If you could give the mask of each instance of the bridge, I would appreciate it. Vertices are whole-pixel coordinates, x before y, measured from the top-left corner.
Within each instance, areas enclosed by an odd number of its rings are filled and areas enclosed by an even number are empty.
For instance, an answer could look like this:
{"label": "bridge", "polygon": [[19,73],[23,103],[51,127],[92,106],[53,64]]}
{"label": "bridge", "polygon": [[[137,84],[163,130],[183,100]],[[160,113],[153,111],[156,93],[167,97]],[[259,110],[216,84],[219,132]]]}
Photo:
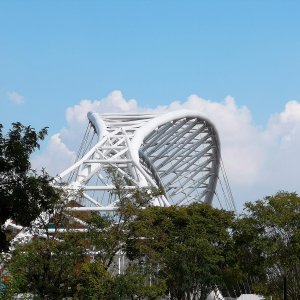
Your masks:
{"label": "bridge", "polygon": [[[133,189],[143,187],[155,187],[161,189],[162,195],[152,200],[152,204],[160,206],[180,205],[187,205],[194,202],[212,203],[216,193],[217,184],[220,178],[219,173],[225,171],[220,167],[221,163],[220,144],[218,134],[213,124],[207,119],[195,112],[188,110],[181,110],[160,115],[148,114],[101,114],[94,112],[88,113],[89,124],[80,149],[76,162],[56,178],[57,182],[67,182],[66,189],[82,191],[82,196],[79,202],[80,206],[74,206],[71,210],[82,211],[112,211],[117,209],[118,200],[113,192],[115,188],[106,171],[108,167],[126,179],[127,184],[124,189]],[[234,204],[231,195],[226,195],[228,208],[234,211]],[[224,186],[229,186],[227,181]]]}
{"label": "bridge", "polygon": [[[67,208],[71,211],[84,212],[96,211],[100,213],[115,212],[118,208],[118,197],[115,192],[116,187],[108,170],[111,170],[127,183],[121,189],[132,190],[139,188],[158,188],[162,194],[151,199],[151,205],[162,206],[178,205],[182,206],[197,202],[205,203],[229,210],[235,211],[235,206],[221,156],[220,143],[217,131],[213,123],[196,112],[188,110],[179,110],[164,114],[149,114],[145,113],[127,114],[102,114],[95,112],[88,112],[88,125],[79,149],[76,160],[71,166],[55,178],[54,184],[63,188],[69,196],[65,200],[73,203]],[[25,242],[31,239],[32,233],[8,220],[7,225],[20,231],[14,239],[15,242]],[[84,227],[85,222],[77,218],[77,222]],[[45,222],[49,216],[45,213]]]}

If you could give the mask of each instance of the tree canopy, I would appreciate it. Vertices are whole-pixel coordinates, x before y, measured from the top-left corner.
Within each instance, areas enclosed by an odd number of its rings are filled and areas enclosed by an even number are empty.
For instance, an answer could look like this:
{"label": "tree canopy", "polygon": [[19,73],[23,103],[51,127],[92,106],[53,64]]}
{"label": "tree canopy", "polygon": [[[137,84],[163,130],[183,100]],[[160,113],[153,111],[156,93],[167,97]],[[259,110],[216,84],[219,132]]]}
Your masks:
{"label": "tree canopy", "polygon": [[299,299],[300,291],[300,197],[295,193],[279,192],[272,196],[268,196],[261,200],[254,202],[250,202],[245,205],[245,214],[236,221],[234,233],[235,249],[237,249],[239,255],[237,257],[240,266],[247,275],[257,277],[257,282],[254,286],[255,290],[264,294],[273,296],[273,299],[282,299],[283,283],[287,278],[287,292],[289,299]]}
{"label": "tree canopy", "polygon": [[59,192],[50,184],[51,178],[45,171],[38,174],[31,168],[30,157],[33,152],[40,147],[39,142],[44,139],[47,133],[47,128],[37,131],[33,128],[29,126],[25,126],[18,122],[13,124],[6,134],[0,123],[0,213],[0,252],[8,249],[8,243],[3,226],[8,219],[10,219],[22,226],[29,226],[32,221],[44,211],[51,209],[53,205],[59,198]]}
{"label": "tree canopy", "polygon": [[159,274],[166,279],[168,289],[172,299],[197,299],[206,299],[207,295],[218,286],[222,286],[224,270],[228,268],[227,255],[227,249],[231,241],[229,233],[233,220],[233,214],[222,210],[215,209],[208,205],[204,204],[193,204],[186,207],[170,207],[166,208],[154,207],[139,211],[137,218],[131,225],[131,229],[134,233],[134,237],[128,242],[126,252],[131,259],[143,259],[156,266],[159,270]]}

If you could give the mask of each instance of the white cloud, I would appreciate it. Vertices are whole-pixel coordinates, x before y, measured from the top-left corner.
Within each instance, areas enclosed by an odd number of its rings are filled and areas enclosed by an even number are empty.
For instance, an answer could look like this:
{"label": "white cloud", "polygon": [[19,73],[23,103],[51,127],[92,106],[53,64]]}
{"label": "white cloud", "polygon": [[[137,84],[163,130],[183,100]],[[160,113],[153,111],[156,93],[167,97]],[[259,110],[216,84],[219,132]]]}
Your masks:
{"label": "white cloud", "polygon": [[273,185],[278,187],[278,189],[287,189],[300,192],[299,179],[298,181],[300,159],[299,155],[300,149],[300,102],[294,100],[286,103],[285,107],[283,111],[272,116],[265,131],[265,135],[267,140],[268,152],[268,157],[266,160],[266,167],[264,168],[265,180],[268,185]]}
{"label": "white cloud", "polygon": [[76,155],[74,151],[68,149],[66,145],[61,141],[60,133],[55,133],[50,139],[48,143],[46,151],[41,155],[35,156],[32,160],[32,164],[35,169],[39,171],[45,167],[47,172],[53,176],[59,175],[59,172],[68,167],[74,162]]}
{"label": "white cloud", "polygon": [[283,112],[279,114],[279,118],[281,122],[285,123],[298,122],[300,121],[300,103],[294,100],[287,102],[287,103]]}
{"label": "white cloud", "polygon": [[20,95],[18,92],[14,91],[11,91],[7,93],[8,98],[14,103],[18,105],[20,105],[24,103],[24,96]]}
{"label": "white cloud", "polygon": [[127,100],[122,95],[121,91],[116,90],[111,93],[106,97],[100,100],[82,100],[79,104],[72,107],[67,108],[66,113],[66,118],[68,123],[76,122],[81,124],[85,122],[87,113],[92,110],[96,111],[100,113],[111,112],[122,112],[135,111],[138,109],[137,105],[137,101],[133,99]]}
{"label": "white cloud", "polygon": [[170,105],[162,106],[151,109],[146,109],[139,107],[136,99],[126,100],[120,91],[114,91],[105,98],[98,100],[83,100],[78,104],[68,108],[66,112],[67,126],[51,138],[46,152],[32,160],[35,167],[45,166],[52,175],[59,173],[71,163],[75,156],[75,152],[79,148],[87,123],[86,115],[88,111],[96,111],[101,113],[110,112],[125,112],[148,111],[159,113],[183,108],[195,110],[213,122],[218,130],[221,142],[221,152],[233,193],[240,209],[244,201],[255,200],[283,189],[300,192],[298,180],[299,172],[297,168],[300,164],[300,158],[298,154],[300,150],[300,101],[288,101],[283,111],[271,116],[268,123],[265,127],[255,125],[250,111],[246,106],[239,107],[231,96],[227,96],[222,103],[204,99],[196,95],[191,95],[184,101],[174,101]]}

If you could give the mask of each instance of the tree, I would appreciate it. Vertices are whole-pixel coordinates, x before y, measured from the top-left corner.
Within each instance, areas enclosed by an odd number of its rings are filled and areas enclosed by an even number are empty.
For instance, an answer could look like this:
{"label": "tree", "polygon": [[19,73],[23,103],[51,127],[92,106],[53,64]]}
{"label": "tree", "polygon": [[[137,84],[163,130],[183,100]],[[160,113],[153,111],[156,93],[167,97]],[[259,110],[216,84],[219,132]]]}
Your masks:
{"label": "tree", "polygon": [[115,277],[113,288],[114,292],[111,296],[111,300],[138,299],[144,299],[153,300],[160,299],[166,292],[167,286],[164,278],[157,276],[157,269],[153,268],[152,264],[138,264],[131,262],[123,274]]}
{"label": "tree", "polygon": [[6,299],[11,299],[12,295],[19,293],[29,293],[35,295],[36,299],[47,299],[51,300],[60,299],[74,294],[85,257],[85,249],[80,238],[75,234],[68,234],[64,236],[64,240],[50,239],[40,239],[36,238],[29,243],[24,245],[18,245],[14,251],[13,256],[8,265],[8,268],[12,278],[10,288],[7,292]]}
{"label": "tree", "polygon": [[205,300],[207,296],[218,285],[222,285],[223,281],[222,274],[222,270],[228,267],[226,249],[230,240],[229,229],[233,220],[233,214],[222,210],[215,209],[205,204],[192,204],[191,206],[185,207],[170,207],[166,208],[156,207],[151,207],[145,210],[139,211],[137,218],[131,225],[132,236],[136,237],[128,241],[127,250],[128,255],[131,259],[146,260],[159,270],[159,272],[165,279],[172,299],[194,299],[198,297]]}
{"label": "tree", "polygon": [[9,243],[3,226],[6,221],[10,219],[22,226],[30,226],[31,222],[41,214],[41,212],[50,210],[59,198],[59,191],[50,184],[51,178],[44,170],[41,174],[37,174],[31,167],[30,156],[34,151],[40,148],[39,141],[44,139],[47,132],[47,127],[37,132],[32,127],[23,125],[18,122],[12,124],[12,128],[5,135],[1,123],[0,126],[0,217],[0,252],[8,250]]}
{"label": "tree", "polygon": [[288,286],[288,295],[289,299],[298,299],[300,292],[300,197],[295,193],[279,192],[272,196],[268,196],[261,200],[251,203],[246,203],[246,213],[237,221],[233,235],[236,248],[239,254],[237,257],[241,267],[249,276],[255,276],[259,279],[253,287],[257,292],[272,295],[274,299],[282,299],[283,291],[283,282],[287,278]]}
{"label": "tree", "polygon": [[75,299],[90,299],[113,300],[138,299],[145,299],[154,300],[165,294],[166,289],[165,280],[151,281],[152,268],[135,264],[129,265],[125,271],[121,274],[114,274],[105,269],[102,263],[96,260],[96,261],[84,264],[77,287],[77,291],[74,296]]}
{"label": "tree", "polygon": [[109,273],[101,262],[97,261],[92,262],[88,261],[82,267],[82,271],[76,287],[76,291],[74,295],[74,299],[88,299],[95,300],[99,299],[106,300],[112,300],[112,293],[114,292],[113,285],[114,279],[111,273]]}

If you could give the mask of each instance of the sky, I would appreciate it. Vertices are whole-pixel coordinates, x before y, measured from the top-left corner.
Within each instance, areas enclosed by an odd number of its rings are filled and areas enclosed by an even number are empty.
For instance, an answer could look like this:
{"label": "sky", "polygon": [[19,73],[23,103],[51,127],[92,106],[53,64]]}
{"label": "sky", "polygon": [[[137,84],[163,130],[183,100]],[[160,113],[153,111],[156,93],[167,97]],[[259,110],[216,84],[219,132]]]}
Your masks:
{"label": "sky", "polygon": [[251,201],[284,190],[300,192],[298,177],[300,141],[300,1],[282,0],[237,1],[230,0],[182,1],[135,0],[86,1],[72,0],[50,1],[0,1],[0,122],[8,129],[12,122],[18,121],[38,129],[48,125],[50,132],[39,153],[33,157],[33,165],[37,168],[44,166],[53,174],[59,173],[71,163],[78,148],[86,125],[86,112],[93,109],[101,112],[150,110],[162,112],[183,108],[196,110],[214,122],[219,132],[222,145],[222,154],[235,200],[240,208],[245,201]]}

